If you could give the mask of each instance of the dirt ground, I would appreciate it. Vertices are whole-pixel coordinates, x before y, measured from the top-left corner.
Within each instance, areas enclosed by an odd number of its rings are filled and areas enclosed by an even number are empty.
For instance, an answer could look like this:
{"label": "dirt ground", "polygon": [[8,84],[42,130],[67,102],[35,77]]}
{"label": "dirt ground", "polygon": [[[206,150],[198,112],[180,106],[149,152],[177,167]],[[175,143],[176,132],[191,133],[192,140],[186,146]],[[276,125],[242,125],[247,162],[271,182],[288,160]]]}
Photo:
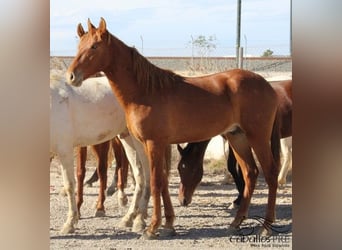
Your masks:
{"label": "dirt ground", "polygon": [[[212,171],[205,166],[203,180],[195,193],[191,204],[187,207],[180,206],[177,197],[179,178],[175,163],[172,166],[169,189],[176,216],[175,225],[177,236],[171,237],[162,237],[158,240],[151,241],[140,239],[140,234],[134,233],[127,229],[116,226],[128,208],[120,208],[115,195],[107,198],[105,202],[106,216],[99,218],[94,217],[98,188],[98,183],[90,187],[85,188],[84,201],[81,211],[82,216],[77,225],[75,233],[68,235],[60,235],[59,231],[65,221],[67,213],[67,199],[59,195],[59,191],[63,185],[58,159],[54,159],[50,167],[50,249],[225,249],[229,248],[238,249],[292,249],[292,183],[289,177],[286,186],[278,189],[276,212],[277,219],[275,223],[274,232],[271,237],[257,235],[249,230],[257,229],[260,225],[255,216],[263,216],[266,208],[267,196],[267,186],[261,174],[253,195],[248,218],[243,224],[240,237],[229,235],[227,230],[235,215],[235,210],[229,207],[237,195],[237,191],[234,184],[222,184],[223,172]],[[86,178],[90,177],[95,168],[95,162],[90,160],[87,164],[87,171]],[[131,182],[130,177],[126,191],[130,203],[133,190],[130,186]],[[109,168],[109,181],[112,181],[113,169]],[[150,201],[148,224],[152,211]]]}

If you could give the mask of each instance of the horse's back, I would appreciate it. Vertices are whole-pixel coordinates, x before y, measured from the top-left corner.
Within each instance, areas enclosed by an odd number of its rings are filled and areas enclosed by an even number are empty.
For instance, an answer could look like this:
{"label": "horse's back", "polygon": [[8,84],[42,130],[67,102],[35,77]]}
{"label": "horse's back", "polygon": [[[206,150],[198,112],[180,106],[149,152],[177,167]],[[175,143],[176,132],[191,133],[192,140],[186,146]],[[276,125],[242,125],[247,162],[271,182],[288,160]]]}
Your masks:
{"label": "horse's back", "polygon": [[50,80],[51,105],[50,110],[51,129],[50,136],[53,142],[63,144],[67,140],[72,142],[73,146],[83,146],[97,144],[112,138],[125,129],[125,125],[124,112],[113,94],[106,76],[86,79],[80,87],[73,87],[67,84],[63,81],[54,80]]}
{"label": "horse's back", "polygon": [[[191,127],[192,141],[204,140],[234,129],[236,125],[251,130],[255,124],[264,122],[256,114],[265,114],[265,117],[275,114],[277,99],[275,92],[268,82],[261,76],[252,72],[238,69],[227,71],[206,76],[198,77],[188,77],[184,78],[185,84],[171,92],[170,95],[177,96],[177,101],[172,103],[168,110],[169,118],[173,120],[170,130],[175,134],[181,135],[185,127]],[[193,128],[192,124],[199,124]],[[203,127],[207,128],[204,134]]]}

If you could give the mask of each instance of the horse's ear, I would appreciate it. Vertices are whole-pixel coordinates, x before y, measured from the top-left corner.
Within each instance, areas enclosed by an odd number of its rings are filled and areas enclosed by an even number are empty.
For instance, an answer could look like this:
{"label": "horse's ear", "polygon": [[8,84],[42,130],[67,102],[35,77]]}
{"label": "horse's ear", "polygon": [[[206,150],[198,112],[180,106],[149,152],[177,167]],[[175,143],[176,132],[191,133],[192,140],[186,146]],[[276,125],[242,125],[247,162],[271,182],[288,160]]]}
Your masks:
{"label": "horse's ear", "polygon": [[105,33],[106,31],[106,23],[103,17],[101,17],[100,20],[99,27],[98,28],[101,34]]}
{"label": "horse's ear", "polygon": [[95,29],[95,26],[91,23],[89,17],[88,19],[88,23],[87,21],[88,27],[88,32],[91,34],[93,34]]}
{"label": "horse's ear", "polygon": [[80,38],[85,34],[85,32],[83,28],[81,23],[79,23],[77,27],[77,33]]}
{"label": "horse's ear", "polygon": [[177,148],[180,154],[183,155],[184,149],[178,144],[177,143]]}

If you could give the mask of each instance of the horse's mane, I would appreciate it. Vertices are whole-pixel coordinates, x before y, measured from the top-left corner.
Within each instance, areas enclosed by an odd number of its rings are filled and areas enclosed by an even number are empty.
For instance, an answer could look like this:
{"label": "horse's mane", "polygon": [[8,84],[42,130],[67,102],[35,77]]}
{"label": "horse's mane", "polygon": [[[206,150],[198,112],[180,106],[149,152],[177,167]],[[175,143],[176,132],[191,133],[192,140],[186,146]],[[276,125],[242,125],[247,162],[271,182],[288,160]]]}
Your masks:
{"label": "horse's mane", "polygon": [[132,55],[133,71],[136,78],[137,83],[145,88],[145,93],[152,93],[159,92],[163,89],[168,89],[177,86],[178,82],[183,80],[183,77],[169,70],[165,70],[157,67],[150,62],[144,57],[134,48],[132,48]]}

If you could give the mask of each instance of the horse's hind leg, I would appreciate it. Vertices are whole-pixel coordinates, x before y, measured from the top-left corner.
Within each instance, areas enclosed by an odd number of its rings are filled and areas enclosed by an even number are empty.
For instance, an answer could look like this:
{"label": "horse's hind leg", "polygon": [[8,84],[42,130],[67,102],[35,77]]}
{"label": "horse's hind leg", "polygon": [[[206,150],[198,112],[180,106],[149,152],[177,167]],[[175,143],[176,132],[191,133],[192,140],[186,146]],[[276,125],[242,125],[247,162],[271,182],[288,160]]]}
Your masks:
{"label": "horse's hind leg", "polygon": [[[279,169],[279,164],[274,159],[273,155],[269,141],[262,142],[260,140],[258,143],[254,143],[253,149],[259,161],[263,171],[266,181],[268,185],[268,201],[265,219],[265,229],[270,229],[269,228],[270,224],[274,222],[275,218],[275,214],[276,194],[278,185],[278,181],[277,181]],[[267,230],[267,233],[270,233],[269,230]]]}
{"label": "horse's hind leg", "polygon": [[236,157],[237,161],[241,168],[242,174],[245,182],[245,186],[240,206],[234,219],[230,226],[231,233],[234,233],[241,223],[248,215],[248,210],[252,195],[255,187],[256,181],[258,174],[258,169],[252,154],[246,135],[241,131],[236,132],[227,134],[229,142],[233,149],[235,157]]}
{"label": "horse's hind leg", "polygon": [[[133,142],[133,136],[127,136],[120,139],[124,147],[127,157],[132,168],[132,170],[136,183],[132,199],[132,201],[126,214],[121,220],[120,225],[124,227],[132,227],[133,225],[132,231],[136,232],[142,230],[146,224],[144,220],[143,216],[138,216],[143,212],[140,208],[140,201],[142,197],[145,183],[144,173],[135,148],[135,144]],[[137,216],[140,220],[138,226],[134,227],[133,220],[136,221],[135,219]],[[143,146],[139,141],[141,147]]]}
{"label": "horse's hind leg", "polygon": [[292,137],[290,138],[285,138],[281,139],[281,150],[283,159],[280,171],[278,177],[278,181],[279,185],[284,185],[286,184],[286,180],[287,174],[292,164]]}
{"label": "horse's hind leg", "polygon": [[86,171],[85,167],[87,156],[87,147],[78,147],[77,150],[77,195],[76,202],[79,215],[79,217],[81,216],[80,213],[80,209],[83,202],[83,182],[85,177],[85,173]]}
{"label": "horse's hind leg", "polygon": [[[118,201],[120,206],[124,206],[127,205],[128,200],[127,196],[124,191],[125,186],[127,182],[128,168],[128,160],[122,144],[118,137],[116,137],[112,140],[112,144],[115,157],[116,161],[116,166],[114,180],[116,177],[116,184],[118,191]],[[108,188],[107,193],[110,192]]]}
{"label": "horse's hind leg", "polygon": [[97,169],[98,175],[100,179],[100,183],[99,194],[98,198],[96,211],[95,216],[97,217],[104,216],[105,214],[104,202],[105,200],[105,193],[107,182],[107,171],[108,157],[109,145],[109,141],[106,141],[106,142],[92,146],[98,159],[98,165]]}

